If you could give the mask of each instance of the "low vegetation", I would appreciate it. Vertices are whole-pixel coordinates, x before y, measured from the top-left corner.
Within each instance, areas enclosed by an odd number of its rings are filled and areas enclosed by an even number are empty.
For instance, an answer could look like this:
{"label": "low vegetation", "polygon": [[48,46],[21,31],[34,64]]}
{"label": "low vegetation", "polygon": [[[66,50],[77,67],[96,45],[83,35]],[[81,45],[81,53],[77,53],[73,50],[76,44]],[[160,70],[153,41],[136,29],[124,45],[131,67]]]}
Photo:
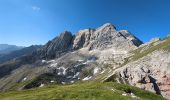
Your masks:
{"label": "low vegetation", "polygon": [[54,85],[46,86],[41,88],[37,88],[26,90],[17,91],[13,91],[1,93],[0,92],[0,96],[1,100],[133,100],[135,99],[130,96],[124,96],[121,94],[125,92],[128,93],[134,93],[137,98],[141,100],[166,100],[162,97],[157,95],[140,89],[135,87],[131,87],[127,85],[115,83],[113,82],[106,82],[102,83],[98,82],[90,82],[86,81],[88,82],[78,82],[74,84],[68,85]]}
{"label": "low vegetation", "polygon": [[133,61],[138,60],[138,59],[143,57],[157,50],[164,49],[162,50],[170,51],[170,37],[168,37],[164,39],[159,42],[163,42],[156,45],[152,45],[156,42],[154,42],[148,45],[149,47],[149,48],[143,51],[142,50],[147,46],[142,47],[137,49],[132,52],[134,54],[131,59],[131,61]]}

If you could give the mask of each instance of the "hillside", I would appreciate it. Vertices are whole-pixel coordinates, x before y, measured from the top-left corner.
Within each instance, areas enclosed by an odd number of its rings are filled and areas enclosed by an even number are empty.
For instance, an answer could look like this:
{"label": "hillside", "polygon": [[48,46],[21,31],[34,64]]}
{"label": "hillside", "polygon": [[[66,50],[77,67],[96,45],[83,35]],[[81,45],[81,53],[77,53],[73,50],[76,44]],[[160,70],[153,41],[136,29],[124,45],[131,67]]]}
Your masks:
{"label": "hillside", "polygon": [[[137,49],[131,52],[132,54],[127,60],[126,64],[120,68],[115,70],[106,80],[115,80],[120,83],[130,84],[130,85],[138,87],[142,89],[148,90],[160,95],[162,95],[168,98],[170,98],[170,94],[169,88],[170,90],[169,79],[169,71],[170,73],[169,64],[170,54],[169,50],[170,41],[170,37],[167,37],[167,38],[160,40],[162,39],[157,39],[156,41],[152,41],[147,44],[143,45]],[[115,77],[116,75],[116,78],[113,79],[113,75]]]}
{"label": "hillside", "polygon": [[58,100],[99,100],[132,100],[136,99],[143,100],[165,100],[165,99],[152,93],[145,91],[139,89],[134,87],[130,87],[126,85],[123,85],[115,83],[105,83],[87,82],[79,82],[74,84],[68,85],[52,85],[40,88],[32,89],[30,90],[14,91],[2,93],[0,95],[1,100],[11,100],[9,99],[16,100],[28,100],[32,99],[41,100],[49,100],[53,99]]}

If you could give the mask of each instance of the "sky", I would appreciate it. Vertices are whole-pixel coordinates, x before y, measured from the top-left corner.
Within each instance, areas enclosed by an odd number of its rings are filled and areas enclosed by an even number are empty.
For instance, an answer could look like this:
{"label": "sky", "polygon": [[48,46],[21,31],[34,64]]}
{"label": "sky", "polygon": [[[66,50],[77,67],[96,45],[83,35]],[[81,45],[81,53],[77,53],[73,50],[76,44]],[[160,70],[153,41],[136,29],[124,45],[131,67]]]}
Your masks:
{"label": "sky", "polygon": [[137,37],[144,42],[146,42],[155,37],[159,37],[163,38],[170,34],[170,0],[0,0],[0,44],[12,44],[20,46],[26,46],[44,44],[50,40],[57,36],[62,32],[67,30],[72,32],[74,34],[82,29],[91,28],[96,28],[108,22],[113,24],[119,30],[128,30]]}

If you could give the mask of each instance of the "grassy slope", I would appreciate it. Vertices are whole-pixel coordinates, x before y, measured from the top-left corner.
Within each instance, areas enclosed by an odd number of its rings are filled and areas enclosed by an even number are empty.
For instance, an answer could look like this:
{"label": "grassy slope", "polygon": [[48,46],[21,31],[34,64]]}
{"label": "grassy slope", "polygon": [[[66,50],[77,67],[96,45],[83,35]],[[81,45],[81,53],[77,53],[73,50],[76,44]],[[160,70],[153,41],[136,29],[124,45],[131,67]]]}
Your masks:
{"label": "grassy slope", "polygon": [[164,42],[163,42],[157,45],[153,46],[154,43],[151,43],[150,45],[151,47],[150,48],[145,50],[141,52],[141,51],[144,47],[139,48],[132,52],[134,53],[134,54],[132,58],[132,61],[138,60],[138,59],[143,57],[146,56],[146,55],[151,53],[155,51],[155,50],[159,50],[162,49],[168,51],[170,51],[170,37],[168,37],[164,39],[161,41],[166,41]]}
{"label": "grassy slope", "polygon": [[[131,91],[142,100],[163,100],[165,99],[161,97],[149,92],[141,90],[135,87],[131,87],[126,85],[108,82],[104,83],[94,82],[81,82],[70,85],[52,85],[45,87],[41,88],[37,88],[28,90],[16,91],[12,91],[8,92],[0,93],[0,99],[3,100],[36,100],[49,100],[53,99],[58,100],[132,100],[134,99],[129,96],[122,96],[123,91]],[[114,91],[110,90],[112,89],[116,90]]]}

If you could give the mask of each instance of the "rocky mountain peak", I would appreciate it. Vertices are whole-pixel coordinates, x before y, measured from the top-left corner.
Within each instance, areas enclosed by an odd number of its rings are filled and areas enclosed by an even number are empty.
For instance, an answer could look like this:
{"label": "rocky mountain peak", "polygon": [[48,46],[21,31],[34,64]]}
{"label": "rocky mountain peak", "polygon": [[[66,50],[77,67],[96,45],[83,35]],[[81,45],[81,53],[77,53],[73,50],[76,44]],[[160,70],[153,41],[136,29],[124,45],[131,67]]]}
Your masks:
{"label": "rocky mountain peak", "polygon": [[144,43],[136,37],[130,32],[127,30],[120,30],[119,32],[122,36],[130,41],[132,41],[134,45],[138,47],[139,46]]}
{"label": "rocky mountain peak", "polygon": [[116,27],[114,26],[110,23],[106,23],[104,24],[100,27],[95,30],[98,30],[99,31],[111,29],[116,31]]}
{"label": "rocky mountain peak", "polygon": [[80,30],[80,31],[76,33],[76,36],[73,43],[73,49],[79,49],[85,47],[87,47],[89,44],[91,40],[91,35],[94,34],[95,30],[96,29],[83,29],[85,30]]}
{"label": "rocky mountain peak", "polygon": [[71,49],[72,45],[72,41],[73,37],[71,32],[67,31],[64,32],[59,35],[61,36],[59,36],[50,41],[39,50],[37,52],[41,59],[50,59],[58,57],[63,53]]}
{"label": "rocky mountain peak", "polygon": [[63,39],[65,38],[72,37],[72,33],[68,31],[63,31],[65,32],[61,33],[60,38],[64,38]]}
{"label": "rocky mountain peak", "polygon": [[101,50],[113,48],[116,50],[130,50],[142,44],[142,42],[126,30],[117,31],[115,27],[111,23],[107,23],[96,29],[88,29],[80,30],[80,31],[76,33],[75,37],[73,36],[71,32],[67,31],[62,32],[61,34],[50,41],[46,44],[39,50],[36,51],[33,56],[37,53],[37,57],[41,59],[51,59],[59,57],[64,53],[65,53],[71,50],[75,50],[83,48],[87,48],[89,50],[97,49]]}
{"label": "rocky mountain peak", "polygon": [[143,43],[129,32],[126,30],[117,31],[115,27],[111,23],[107,23],[96,29],[88,29],[82,30],[77,33],[73,44],[73,48],[77,49],[79,48],[86,47],[90,50],[97,49],[104,50],[102,49],[113,48],[122,49],[126,49],[131,50],[128,48],[134,48]]}

